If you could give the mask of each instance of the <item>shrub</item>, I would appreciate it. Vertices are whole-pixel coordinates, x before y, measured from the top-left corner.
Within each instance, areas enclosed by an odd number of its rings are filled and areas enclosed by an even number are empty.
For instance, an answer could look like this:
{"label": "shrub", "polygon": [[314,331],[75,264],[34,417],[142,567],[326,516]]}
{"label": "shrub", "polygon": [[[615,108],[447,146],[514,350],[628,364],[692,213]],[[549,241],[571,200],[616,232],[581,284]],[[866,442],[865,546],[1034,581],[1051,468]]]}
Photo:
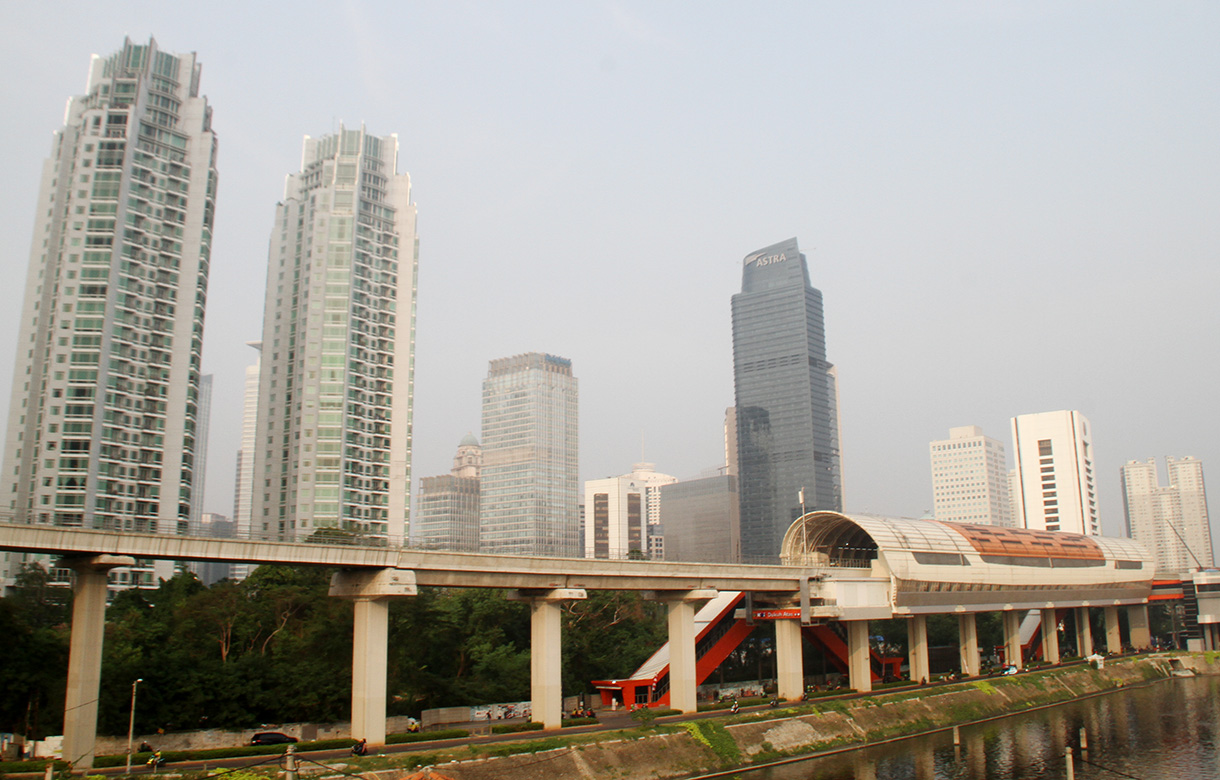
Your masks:
{"label": "shrub", "polygon": [[516,733],[539,730],[543,730],[543,724],[539,722],[525,722],[525,723],[493,725],[491,730],[493,734],[505,734]]}
{"label": "shrub", "polygon": [[424,732],[407,732],[387,735],[386,744],[400,744],[427,741],[463,738],[471,735],[468,730],[455,728]]}
{"label": "shrub", "polygon": [[654,729],[657,716],[657,712],[647,707],[641,707],[631,712],[631,718],[637,722],[642,729]]}

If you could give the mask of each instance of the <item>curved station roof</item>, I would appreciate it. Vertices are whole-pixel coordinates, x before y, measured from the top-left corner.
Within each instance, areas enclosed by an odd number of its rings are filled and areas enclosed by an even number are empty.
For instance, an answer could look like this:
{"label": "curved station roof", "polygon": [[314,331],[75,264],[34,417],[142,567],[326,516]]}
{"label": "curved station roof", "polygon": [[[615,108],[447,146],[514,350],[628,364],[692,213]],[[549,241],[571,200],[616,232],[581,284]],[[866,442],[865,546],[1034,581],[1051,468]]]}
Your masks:
{"label": "curved station roof", "polygon": [[893,611],[898,614],[954,611],[1115,605],[1141,602],[1149,596],[1156,563],[1142,545],[1130,539],[1102,537],[925,520],[900,519],[819,511],[801,516],[786,532],[781,553],[783,564],[824,568],[850,576],[890,579]]}

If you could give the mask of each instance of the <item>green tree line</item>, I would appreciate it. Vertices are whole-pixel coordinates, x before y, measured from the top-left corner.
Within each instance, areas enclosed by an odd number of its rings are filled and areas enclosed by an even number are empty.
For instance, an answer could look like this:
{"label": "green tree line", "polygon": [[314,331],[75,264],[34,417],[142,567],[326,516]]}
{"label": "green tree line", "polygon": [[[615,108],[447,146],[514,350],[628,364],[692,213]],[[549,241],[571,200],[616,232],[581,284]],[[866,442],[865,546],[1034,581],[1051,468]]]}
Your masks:
{"label": "green tree line", "polygon": [[[350,601],[328,597],[330,569],[262,565],[241,582],[225,580],[206,588],[190,573],[181,573],[154,590],[120,591],[108,607],[99,704],[99,733],[126,734],[133,680],[140,679],[135,724],[137,733],[200,728],[249,728],[265,723],[343,721],[350,716],[353,608]],[[530,608],[497,590],[420,588],[418,596],[389,602],[387,714],[413,714],[434,707],[526,700],[530,695]],[[0,600],[0,631],[6,646],[0,670],[0,729],[37,738],[62,731],[72,591],[51,585],[43,569],[24,569],[12,596]],[[632,593],[589,591],[587,599],[564,604],[563,684],[566,696],[592,692],[590,680],[626,677],[666,640],[664,607]]]}

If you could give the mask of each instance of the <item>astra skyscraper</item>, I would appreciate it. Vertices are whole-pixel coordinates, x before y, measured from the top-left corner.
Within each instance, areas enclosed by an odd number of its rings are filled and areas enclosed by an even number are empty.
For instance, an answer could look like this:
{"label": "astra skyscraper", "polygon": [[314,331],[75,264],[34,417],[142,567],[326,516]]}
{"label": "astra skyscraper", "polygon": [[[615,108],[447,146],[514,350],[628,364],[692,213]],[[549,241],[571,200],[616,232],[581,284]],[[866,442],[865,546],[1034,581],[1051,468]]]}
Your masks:
{"label": "astra skyscraper", "polygon": [[559,557],[580,556],[578,501],[578,384],[569,359],[547,354],[529,353],[491,361],[483,387],[482,424],[483,463],[480,487],[480,547],[482,552]]}
{"label": "astra skyscraper", "polygon": [[[186,533],[189,523],[197,461],[200,363],[217,182],[217,141],[211,127],[212,111],[199,91],[201,68],[194,55],[161,52],[154,40],[139,45],[127,40],[116,54],[92,59],[85,95],[70,98],[64,126],[54,135],[51,156],[44,164],[22,312],[0,491],[0,509],[20,522],[158,533]],[[118,573],[118,584],[155,584],[152,569]],[[166,563],[157,575],[169,576],[173,566]]]}
{"label": "astra skyscraper", "polygon": [[833,365],[826,361],[822,293],[810,285],[806,261],[794,238],[749,254],[743,261],[742,292],[732,297],[733,342],[740,508],[741,554],[743,562],[777,561],[783,535],[802,510],[802,491],[805,511],[843,509],[836,379]]}
{"label": "astra skyscraper", "polygon": [[262,342],[251,530],[253,536],[288,539],[307,537],[318,529],[335,529],[401,543],[406,539],[410,496],[416,274],[417,268],[416,209],[411,200],[409,175],[397,173],[398,139],[340,126],[339,132],[316,139],[306,137],[300,171],[288,177],[271,238]]}

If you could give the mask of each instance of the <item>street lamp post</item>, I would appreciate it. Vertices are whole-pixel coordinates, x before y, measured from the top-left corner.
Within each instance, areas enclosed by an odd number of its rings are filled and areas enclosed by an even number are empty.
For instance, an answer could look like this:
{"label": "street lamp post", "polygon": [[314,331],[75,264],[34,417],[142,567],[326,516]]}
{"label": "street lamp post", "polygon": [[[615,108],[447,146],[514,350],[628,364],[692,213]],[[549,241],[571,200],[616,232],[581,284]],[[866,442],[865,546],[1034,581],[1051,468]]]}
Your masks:
{"label": "street lamp post", "polygon": [[126,771],[129,775],[131,771],[132,746],[134,731],[134,716],[138,683],[142,682],[142,678],[138,678],[132,682],[132,692],[130,713],[128,738],[126,756]]}

